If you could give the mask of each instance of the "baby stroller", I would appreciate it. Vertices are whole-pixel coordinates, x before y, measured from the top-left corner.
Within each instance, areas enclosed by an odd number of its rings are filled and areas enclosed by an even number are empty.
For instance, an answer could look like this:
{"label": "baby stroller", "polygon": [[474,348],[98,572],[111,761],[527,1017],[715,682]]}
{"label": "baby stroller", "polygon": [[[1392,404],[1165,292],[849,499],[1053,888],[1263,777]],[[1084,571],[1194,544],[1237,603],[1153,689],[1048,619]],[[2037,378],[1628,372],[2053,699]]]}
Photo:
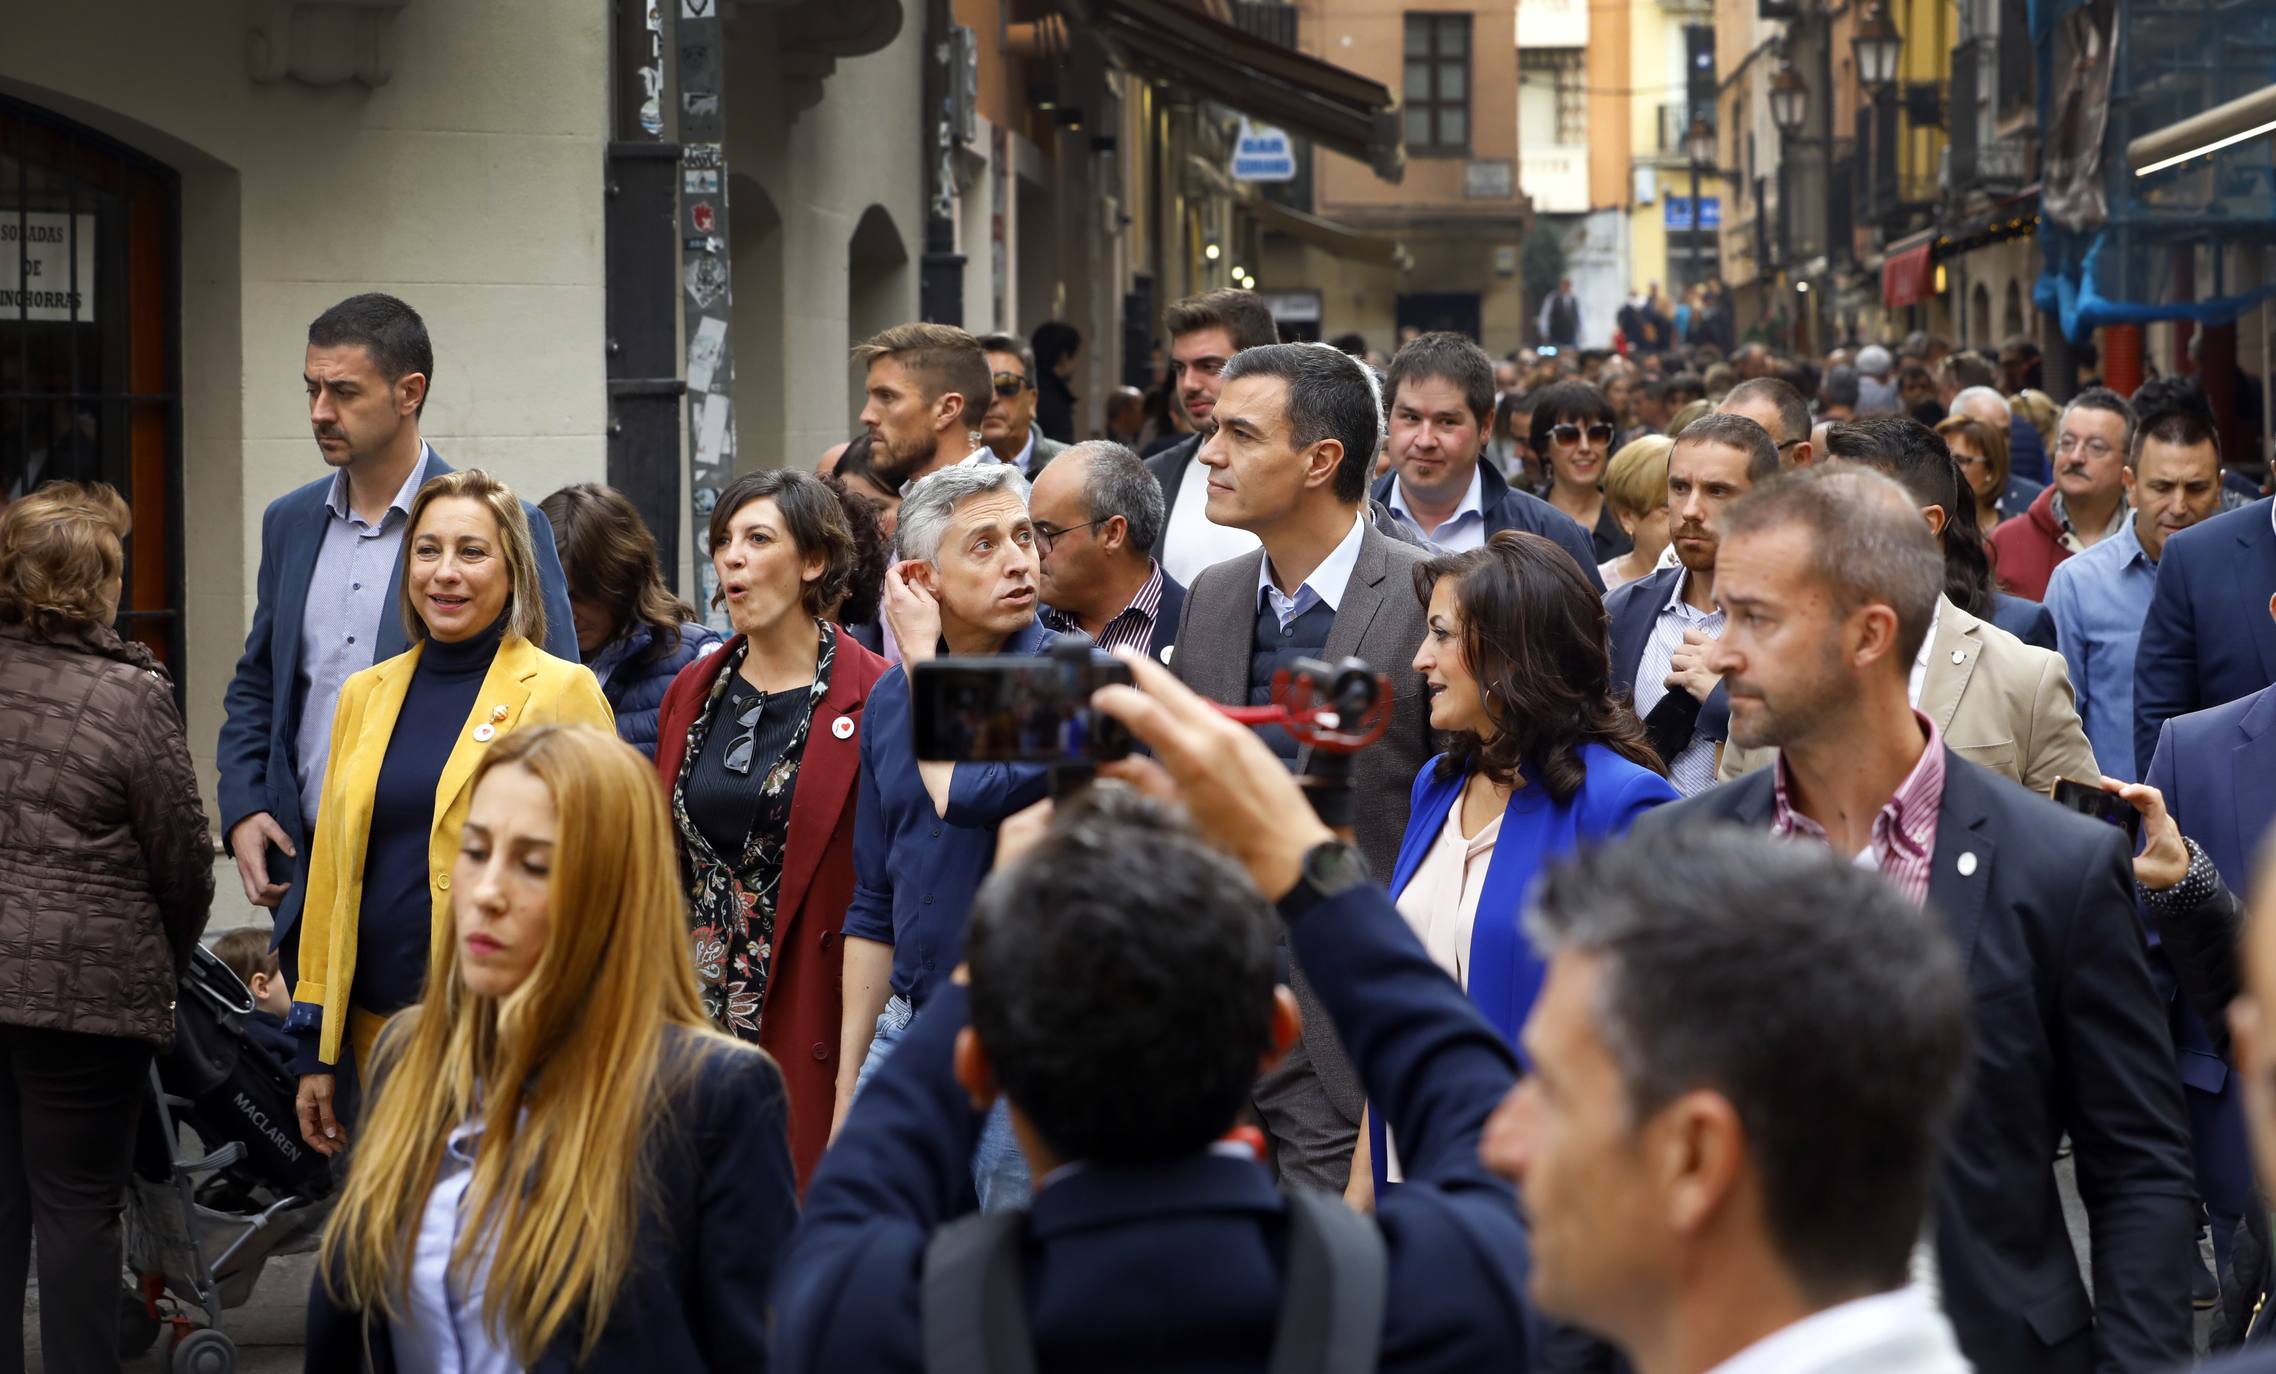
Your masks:
{"label": "baby stroller", "polygon": [[[299,1138],[295,1079],[245,1029],[255,1001],[235,973],[200,945],[179,982],[175,1044],[152,1067],[152,1095],[144,1113],[126,1211],[127,1259],[141,1288],[125,1298],[121,1354],[141,1354],[167,1329],[172,1330],[171,1367],[178,1374],[230,1374],[238,1367],[234,1342],[219,1329],[221,1311],[245,1304],[269,1256],[314,1248],[330,1210],[328,1161]],[[197,1140],[197,1154],[184,1143],[185,1127]]]}

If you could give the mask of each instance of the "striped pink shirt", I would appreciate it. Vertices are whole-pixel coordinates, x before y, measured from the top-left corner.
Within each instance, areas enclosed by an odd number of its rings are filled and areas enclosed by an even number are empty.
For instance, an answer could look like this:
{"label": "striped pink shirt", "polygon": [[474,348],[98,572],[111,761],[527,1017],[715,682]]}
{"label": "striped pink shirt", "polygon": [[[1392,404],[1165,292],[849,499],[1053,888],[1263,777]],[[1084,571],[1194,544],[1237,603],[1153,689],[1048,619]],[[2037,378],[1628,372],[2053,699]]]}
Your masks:
{"label": "striped pink shirt", "polygon": [[[1916,905],[1925,903],[1930,879],[1945,775],[1944,746],[1936,723],[1915,710],[1928,739],[1917,764],[1875,818],[1868,853],[1876,869]],[[1775,766],[1773,837],[1802,838],[1831,846],[1828,834],[1816,821],[1790,808],[1787,766],[1782,755]],[[1862,867],[1866,854],[1857,856]]]}

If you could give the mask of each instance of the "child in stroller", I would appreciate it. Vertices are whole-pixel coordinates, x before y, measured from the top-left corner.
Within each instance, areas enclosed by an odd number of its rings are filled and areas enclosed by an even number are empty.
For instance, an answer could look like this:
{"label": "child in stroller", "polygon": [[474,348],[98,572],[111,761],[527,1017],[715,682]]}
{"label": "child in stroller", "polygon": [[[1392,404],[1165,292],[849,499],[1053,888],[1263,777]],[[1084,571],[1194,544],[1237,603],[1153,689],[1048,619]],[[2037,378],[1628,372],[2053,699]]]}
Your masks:
{"label": "child in stroller", "polygon": [[[201,1374],[227,1374],[235,1368],[234,1345],[217,1328],[221,1311],[244,1304],[268,1256],[314,1247],[331,1203],[328,1162],[299,1139],[295,1111],[295,1082],[288,1068],[262,1042],[256,1019],[261,1013],[254,989],[213,952],[198,946],[179,981],[175,1045],[153,1064],[153,1100],[143,1117],[127,1214],[128,1259],[142,1286],[140,1320],[127,1321],[121,1350],[139,1354],[166,1323],[174,1329],[173,1369]],[[184,1308],[199,1310],[204,1324],[194,1323]],[[195,1135],[197,1154],[185,1143],[184,1134]]]}

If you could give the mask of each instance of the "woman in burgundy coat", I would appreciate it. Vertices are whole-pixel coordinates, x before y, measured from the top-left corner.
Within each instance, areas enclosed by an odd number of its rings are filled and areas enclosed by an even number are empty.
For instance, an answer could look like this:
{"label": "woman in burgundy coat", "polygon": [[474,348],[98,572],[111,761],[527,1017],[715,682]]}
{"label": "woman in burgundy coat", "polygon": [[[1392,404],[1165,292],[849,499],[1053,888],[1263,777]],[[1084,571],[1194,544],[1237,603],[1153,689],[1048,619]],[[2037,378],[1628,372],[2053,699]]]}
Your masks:
{"label": "woman in burgundy coat", "polygon": [[761,1045],[779,1065],[787,1087],[792,1153],[802,1190],[827,1142],[837,1076],[842,918],[854,890],[852,849],[862,703],[889,665],[831,624],[854,576],[856,553],[846,513],[837,496],[809,473],[771,470],[742,477],[723,493],[711,516],[708,541],[718,592],[736,633],[724,647],[681,670],[660,706],[657,762],[670,807],[689,905],[692,956],[707,1010],[721,1029]]}

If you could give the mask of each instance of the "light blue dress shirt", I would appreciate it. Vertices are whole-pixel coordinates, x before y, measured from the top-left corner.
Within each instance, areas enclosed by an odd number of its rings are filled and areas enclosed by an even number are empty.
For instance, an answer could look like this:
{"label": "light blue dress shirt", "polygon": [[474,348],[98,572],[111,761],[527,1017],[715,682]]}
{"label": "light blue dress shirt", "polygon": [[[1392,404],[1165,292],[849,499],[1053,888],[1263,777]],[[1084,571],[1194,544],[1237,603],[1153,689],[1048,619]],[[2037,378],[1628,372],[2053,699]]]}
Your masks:
{"label": "light blue dress shirt", "polygon": [[386,596],[400,557],[410,506],[430,470],[433,452],[422,442],[420,457],[376,525],[362,520],[350,505],[345,471],[336,472],[327,500],[328,516],[302,617],[303,646],[297,684],[302,696],[296,755],[305,834],[313,835],[329,751],[333,718],[346,678],[373,665],[378,631],[385,614],[399,613]]}
{"label": "light blue dress shirt", "polygon": [[1293,596],[1282,593],[1274,579],[1274,571],[1269,553],[1260,560],[1259,588],[1260,604],[1270,605],[1284,631],[1314,605],[1324,603],[1333,611],[1339,608],[1342,595],[1355,568],[1367,518],[1363,512],[1355,517],[1352,529],[1345,537],[1302,582]]}
{"label": "light blue dress shirt", "polygon": [[1486,523],[1482,508],[1482,475],[1474,468],[1468,490],[1454,513],[1434,530],[1425,530],[1405,502],[1403,480],[1393,481],[1387,505],[1392,514],[1418,537],[1440,552],[1459,553],[1483,547],[1486,541]]}
{"label": "light blue dress shirt", "polygon": [[397,1368],[433,1374],[518,1374],[522,1367],[484,1329],[482,1310],[489,1271],[488,1256],[481,1257],[471,1284],[459,1284],[449,1273],[450,1257],[469,1218],[463,1212],[482,1124],[478,1120],[461,1123],[450,1133],[414,1244],[404,1314],[388,1321]]}
{"label": "light blue dress shirt", "polygon": [[2156,566],[2140,545],[2132,518],[2125,520],[2117,531],[2055,566],[2044,599],[2055,623],[2059,650],[2066,661],[2082,723],[2098,764],[2107,774],[2134,782],[2134,667],[2139,636],[2148,612],[2156,579]]}

